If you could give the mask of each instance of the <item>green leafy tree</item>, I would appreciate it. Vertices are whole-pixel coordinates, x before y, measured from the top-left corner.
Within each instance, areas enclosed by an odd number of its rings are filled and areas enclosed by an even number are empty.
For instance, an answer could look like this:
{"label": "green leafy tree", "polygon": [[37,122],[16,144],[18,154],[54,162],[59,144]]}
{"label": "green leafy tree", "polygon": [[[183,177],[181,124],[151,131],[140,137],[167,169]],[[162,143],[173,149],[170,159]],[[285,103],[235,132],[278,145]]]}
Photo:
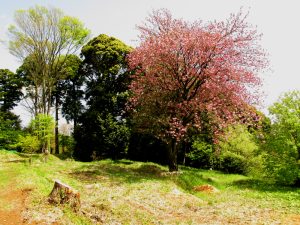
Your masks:
{"label": "green leafy tree", "polygon": [[18,142],[13,146],[17,149],[19,149],[23,152],[28,153],[35,153],[39,151],[40,149],[40,142],[37,136],[28,134],[24,135],[19,135],[18,140]]}
{"label": "green leafy tree", "polygon": [[124,115],[125,105],[128,95],[127,89],[129,81],[127,69],[126,56],[132,49],[116,38],[102,34],[89,41],[82,49],[82,55],[84,58],[82,69],[83,74],[86,80],[85,83],[86,88],[85,93],[85,99],[87,104],[87,108],[80,118],[79,123],[75,130],[76,149],[75,154],[78,158],[85,160],[91,160],[92,154],[95,157],[108,157],[115,158],[120,154],[126,150],[129,136],[129,132]]}
{"label": "green leafy tree", "polygon": [[[55,105],[58,110],[59,103],[59,98],[52,98],[58,83],[65,76],[62,72],[66,67],[65,63],[71,54],[75,53],[87,40],[89,36],[89,32],[80,21],[76,18],[65,15],[62,11],[56,8],[47,8],[40,6],[36,6],[27,10],[18,10],[15,14],[15,27],[13,24],[9,29],[11,39],[9,45],[10,52],[17,57],[24,61],[23,68],[26,72],[29,82],[27,88],[32,104],[29,104],[31,111],[35,116],[40,113],[46,114],[50,115],[50,110],[56,100]],[[56,132],[56,149],[58,149],[58,132]],[[58,111],[56,109],[56,120],[58,117]],[[58,131],[58,123],[56,123],[56,131]]]}
{"label": "green leafy tree", "polygon": [[59,136],[60,140],[60,143],[59,141],[61,148],[62,146],[62,151],[60,152],[66,155],[72,155],[74,147],[74,139],[73,137],[68,135],[60,134]]}
{"label": "green leafy tree", "polygon": [[22,80],[18,75],[14,73],[7,69],[0,69],[0,110],[2,111],[6,111],[6,112],[12,109],[17,103],[21,98],[23,94],[21,90],[23,85]]}
{"label": "green leafy tree", "polygon": [[[56,71],[59,78],[56,83],[54,88],[52,92],[51,101],[54,105],[55,111],[55,119],[56,123],[55,134],[55,153],[58,153],[59,142],[58,133],[58,118],[60,108],[63,115],[68,121],[73,120],[75,125],[77,121],[79,114],[83,110],[83,106],[81,100],[83,97],[83,90],[81,90],[83,83],[83,76],[80,75],[79,72],[81,61],[79,57],[75,55],[67,55],[69,56],[62,55],[58,60],[57,65],[58,63],[59,70]],[[19,76],[24,78],[24,85],[26,88],[26,95],[24,100],[25,106],[34,116],[36,111],[40,111],[40,104],[36,93],[38,93],[38,87],[34,84],[33,79],[35,79],[30,72],[30,68],[36,64],[33,57],[28,56],[24,61],[22,65],[18,68],[17,72]]]}
{"label": "green leafy tree", "polygon": [[51,116],[44,114],[39,114],[31,121],[30,126],[31,130],[32,129],[34,135],[37,136],[40,141],[40,143],[42,150],[43,153],[50,153],[50,143],[51,139],[54,135],[54,130],[55,124],[54,120]]}
{"label": "green leafy tree", "polygon": [[82,63],[81,59],[75,55],[70,55],[66,61],[65,65],[62,69],[61,73],[65,75],[65,78],[59,81],[55,93],[59,94],[57,102],[62,105],[62,113],[68,122],[73,120],[75,128],[77,124],[79,116],[80,116],[84,108],[82,101],[84,96],[83,85],[85,78],[80,71]]}
{"label": "green leafy tree", "polygon": [[21,90],[23,85],[22,80],[19,76],[7,69],[0,69],[0,147],[6,149],[11,149],[16,142],[17,144],[18,137],[21,132],[21,122],[18,116],[9,111],[15,106],[22,96],[22,92]]}
{"label": "green leafy tree", "polygon": [[9,149],[14,149],[14,143],[15,145],[18,141],[18,136],[22,133],[21,130],[21,121],[18,116],[9,111],[7,112],[0,111],[0,148]]}
{"label": "green leafy tree", "polygon": [[274,179],[275,181],[286,184],[294,184],[300,181],[300,91],[293,91],[286,93],[275,103],[269,108],[270,113],[273,117],[273,122],[269,136],[266,138],[266,142],[264,146],[267,153],[265,163],[268,176]]}
{"label": "green leafy tree", "polygon": [[55,89],[53,93],[53,97],[55,104],[55,119],[56,123],[55,132],[55,153],[59,153],[59,132],[58,128],[59,112],[60,107],[62,106],[62,114],[66,117],[67,121],[74,120],[74,126],[76,126],[78,117],[83,108],[83,104],[80,102],[83,97],[83,90],[80,89],[83,83],[83,77],[79,73],[79,69],[82,62],[78,56],[74,55],[69,55],[67,56],[62,56],[59,60],[63,65],[60,66],[60,71],[58,71],[61,79],[56,83]]}
{"label": "green leafy tree", "polygon": [[47,8],[40,6],[36,6],[27,10],[18,10],[15,14],[15,25],[10,26],[9,30],[10,38],[9,47],[11,54],[24,61],[23,68],[27,73],[27,77],[30,82],[27,88],[31,87],[30,95],[32,102],[31,111],[35,116],[40,113],[49,114],[53,104],[52,99],[53,92],[57,83],[61,78],[61,68],[64,64],[61,59],[67,60],[68,57],[62,57],[63,55],[67,56],[77,51],[87,40],[89,36],[89,32],[77,18],[67,16],[60,10],[56,8]]}

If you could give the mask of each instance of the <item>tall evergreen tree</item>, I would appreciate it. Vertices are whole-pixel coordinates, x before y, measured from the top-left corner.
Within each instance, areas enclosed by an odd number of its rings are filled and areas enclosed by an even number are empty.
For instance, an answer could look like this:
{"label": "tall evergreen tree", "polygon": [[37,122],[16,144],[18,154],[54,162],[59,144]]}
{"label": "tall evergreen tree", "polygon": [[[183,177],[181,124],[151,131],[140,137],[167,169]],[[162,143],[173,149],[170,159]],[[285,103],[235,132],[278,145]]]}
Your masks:
{"label": "tall evergreen tree", "polygon": [[77,144],[75,153],[77,157],[86,160],[91,160],[92,156],[97,157],[109,157],[114,158],[126,150],[129,136],[129,131],[124,117],[125,109],[125,105],[128,95],[127,89],[129,80],[126,61],[126,55],[131,51],[130,47],[126,45],[116,38],[102,34],[93,39],[84,46],[81,53],[84,58],[82,70],[86,80],[85,82],[86,90],[85,98],[87,106],[86,110],[79,119],[79,125],[75,131],[75,137]]}
{"label": "tall evergreen tree", "polygon": [[21,90],[23,85],[22,80],[18,75],[14,73],[7,69],[0,69],[0,110],[6,112],[10,110],[15,106],[16,106],[18,101],[20,100],[23,95]]}

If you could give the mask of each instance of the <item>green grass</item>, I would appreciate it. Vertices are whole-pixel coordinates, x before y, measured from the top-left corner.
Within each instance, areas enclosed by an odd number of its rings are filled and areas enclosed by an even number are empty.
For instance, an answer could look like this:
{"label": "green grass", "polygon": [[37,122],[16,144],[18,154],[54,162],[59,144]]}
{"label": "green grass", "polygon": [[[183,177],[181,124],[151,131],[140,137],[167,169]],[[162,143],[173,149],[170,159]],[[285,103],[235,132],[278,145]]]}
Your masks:
{"label": "green grass", "polygon": [[[0,187],[5,186],[14,179],[16,188],[31,188],[29,205],[26,216],[34,220],[56,221],[65,224],[112,224],[116,223],[125,224],[210,224],[209,221],[213,221],[217,224],[268,224],[280,221],[284,224],[290,215],[300,215],[300,189],[296,188],[279,186],[240,175],[226,174],[211,170],[203,170],[185,167],[180,167],[181,174],[174,176],[168,175],[166,167],[153,163],[144,163],[125,160],[116,161],[108,160],[86,163],[67,160],[63,161],[54,156],[49,157],[48,163],[44,163],[41,155],[31,155],[32,163],[30,164],[28,155],[0,150]],[[52,206],[47,201],[47,197],[51,191],[56,178],[78,190],[81,194],[82,207],[80,212],[75,213],[66,206]],[[209,183],[221,191],[214,194],[195,192],[193,187]]]}
{"label": "green grass", "polygon": [[222,195],[211,196],[204,193],[196,193],[196,195],[203,199],[204,198],[218,204],[218,203],[234,201],[246,202],[254,206],[262,208],[266,208],[266,207],[288,213],[300,214],[300,188],[296,188],[284,186],[280,186],[264,181],[240,175],[232,174],[225,174],[218,171],[211,171],[188,168],[181,168],[184,172],[177,180],[178,185],[187,191],[192,189],[192,187],[203,184],[210,184],[222,191]]}

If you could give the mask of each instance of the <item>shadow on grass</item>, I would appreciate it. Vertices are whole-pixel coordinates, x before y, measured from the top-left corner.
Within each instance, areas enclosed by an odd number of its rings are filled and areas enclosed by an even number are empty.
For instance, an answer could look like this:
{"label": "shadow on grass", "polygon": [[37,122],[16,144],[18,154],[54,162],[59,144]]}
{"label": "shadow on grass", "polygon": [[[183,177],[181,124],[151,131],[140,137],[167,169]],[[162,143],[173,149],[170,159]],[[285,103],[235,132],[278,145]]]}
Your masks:
{"label": "shadow on grass", "polygon": [[9,160],[4,162],[7,163],[21,163],[19,162],[24,163],[29,161],[26,159],[17,159],[13,160]]}
{"label": "shadow on grass", "polygon": [[219,187],[219,183],[213,178],[209,176],[206,176],[200,173],[192,174],[194,173],[188,173],[186,172],[177,177],[177,178],[175,181],[175,183],[183,189],[191,193],[195,192],[194,191],[194,188],[201,185],[207,185],[207,184],[211,185],[215,187]]}
{"label": "shadow on grass", "polygon": [[134,163],[132,161],[122,160],[115,160],[111,162],[115,163],[113,164],[117,164],[130,165]]}
{"label": "shadow on grass", "polygon": [[121,161],[117,162],[113,161],[110,163],[104,163],[85,165],[81,167],[75,171],[69,174],[74,178],[80,180],[83,182],[96,182],[102,180],[108,180],[120,182],[132,183],[150,180],[161,180],[166,178],[160,174],[167,171],[155,165],[149,164],[134,165],[134,163],[125,161]]}
{"label": "shadow on grass", "polygon": [[39,153],[23,153],[17,152],[16,154],[22,158],[26,161],[28,159],[34,160],[39,159],[40,159],[44,156],[43,155],[42,153],[37,154]]}
{"label": "shadow on grass", "polygon": [[63,152],[65,153],[55,154],[55,156],[61,160],[74,160],[73,155],[73,153],[71,152]]}
{"label": "shadow on grass", "polygon": [[250,179],[238,180],[233,182],[232,185],[237,187],[240,189],[249,189],[258,191],[263,192],[277,192],[281,193],[292,192],[298,192],[300,195],[300,188],[289,186],[285,186],[264,181],[256,179],[252,179],[248,178]]}
{"label": "shadow on grass", "polygon": [[34,159],[39,158],[39,155],[37,154],[32,154],[22,153],[15,151],[10,151],[8,152],[13,153],[8,158],[3,160],[4,163],[23,163],[30,162],[28,161]]}

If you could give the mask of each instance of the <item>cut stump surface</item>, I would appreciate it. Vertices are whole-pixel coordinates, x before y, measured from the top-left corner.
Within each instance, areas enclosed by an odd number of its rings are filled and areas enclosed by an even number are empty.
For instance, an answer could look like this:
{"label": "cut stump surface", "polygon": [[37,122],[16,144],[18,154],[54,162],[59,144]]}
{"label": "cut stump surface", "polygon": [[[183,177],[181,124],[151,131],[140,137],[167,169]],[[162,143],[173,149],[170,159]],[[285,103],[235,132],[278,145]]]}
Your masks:
{"label": "cut stump surface", "polygon": [[65,184],[58,180],[55,180],[54,186],[49,196],[49,202],[55,204],[68,204],[74,211],[78,211],[80,207],[80,193],[68,185]]}

